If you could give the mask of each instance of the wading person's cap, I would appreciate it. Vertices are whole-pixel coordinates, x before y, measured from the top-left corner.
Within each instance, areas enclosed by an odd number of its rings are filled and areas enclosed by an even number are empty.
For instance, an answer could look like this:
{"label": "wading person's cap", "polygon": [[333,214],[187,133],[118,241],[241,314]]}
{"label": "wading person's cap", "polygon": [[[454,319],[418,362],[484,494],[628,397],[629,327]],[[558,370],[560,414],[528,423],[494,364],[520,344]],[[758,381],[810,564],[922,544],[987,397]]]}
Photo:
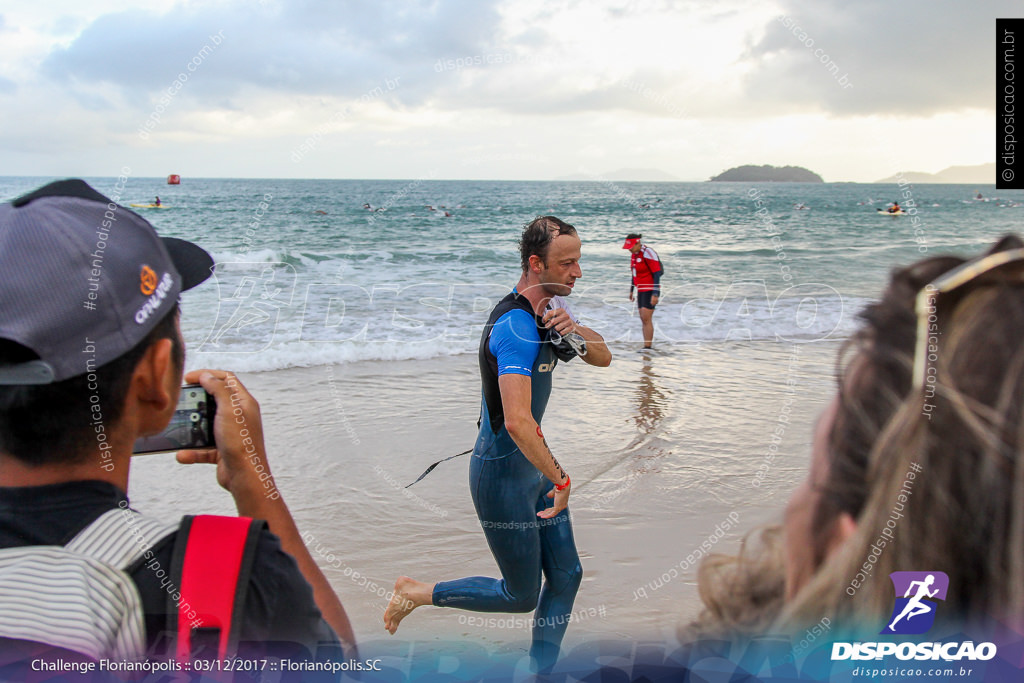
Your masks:
{"label": "wading person's cap", "polygon": [[621,249],[630,249],[636,244],[641,241],[641,235],[633,233],[628,235]]}
{"label": "wading person's cap", "polygon": [[139,343],[171,309],[181,292],[202,283],[212,273],[213,261],[207,252],[193,243],[173,238],[160,238],[152,226],[139,215],[115,203],[81,180],[56,181],[0,206],[0,339],[10,340],[30,349],[39,359],[12,365],[0,365],[0,385],[31,385],[58,382],[94,370],[123,355]]}

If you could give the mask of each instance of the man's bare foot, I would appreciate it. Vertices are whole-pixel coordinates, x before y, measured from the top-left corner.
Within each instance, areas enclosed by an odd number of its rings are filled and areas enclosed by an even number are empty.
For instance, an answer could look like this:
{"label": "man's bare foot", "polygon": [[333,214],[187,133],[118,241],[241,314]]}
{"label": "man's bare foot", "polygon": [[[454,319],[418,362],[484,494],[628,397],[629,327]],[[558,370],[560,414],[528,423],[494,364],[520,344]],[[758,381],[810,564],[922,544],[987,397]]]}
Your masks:
{"label": "man's bare foot", "polygon": [[418,606],[432,604],[433,584],[416,581],[408,577],[402,576],[397,579],[395,585],[392,597],[384,615],[384,624],[389,633],[394,634],[402,620]]}

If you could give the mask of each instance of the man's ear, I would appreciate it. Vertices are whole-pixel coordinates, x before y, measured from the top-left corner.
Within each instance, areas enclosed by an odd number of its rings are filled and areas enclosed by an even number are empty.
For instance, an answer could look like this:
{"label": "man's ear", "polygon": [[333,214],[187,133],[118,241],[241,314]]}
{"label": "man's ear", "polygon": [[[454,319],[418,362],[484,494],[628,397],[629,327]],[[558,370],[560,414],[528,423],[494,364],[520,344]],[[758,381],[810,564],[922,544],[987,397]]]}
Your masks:
{"label": "man's ear", "polygon": [[529,266],[532,271],[538,274],[543,271],[544,266],[544,262],[542,258],[538,255],[531,255],[529,258]]}
{"label": "man's ear", "polygon": [[167,337],[155,341],[147,348],[134,371],[132,381],[132,390],[140,404],[140,408],[144,407],[157,413],[166,411],[170,403],[176,402],[177,398],[173,391],[179,382],[176,376],[177,370],[173,361],[173,341]]}

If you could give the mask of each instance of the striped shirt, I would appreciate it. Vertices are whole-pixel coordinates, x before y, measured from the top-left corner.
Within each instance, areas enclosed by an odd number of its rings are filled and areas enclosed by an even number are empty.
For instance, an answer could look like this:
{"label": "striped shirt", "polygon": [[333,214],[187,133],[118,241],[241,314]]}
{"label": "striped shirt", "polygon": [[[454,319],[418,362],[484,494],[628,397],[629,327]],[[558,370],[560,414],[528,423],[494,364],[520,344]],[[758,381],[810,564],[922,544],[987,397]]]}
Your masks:
{"label": "striped shirt", "polygon": [[[301,645],[313,653],[321,642],[341,647],[334,632],[323,620],[313,599],[312,590],[299,571],[294,559],[281,549],[279,538],[264,528],[260,536],[245,603],[240,641],[257,643],[272,641]],[[39,487],[0,488],[0,548],[15,548],[65,545],[91,523],[110,511],[122,514],[128,503],[126,495],[110,483],[98,481],[78,481]],[[132,526],[122,521],[122,530],[127,536],[125,547],[137,546],[140,535],[152,546],[150,555],[134,563],[127,571],[137,590],[141,603],[145,647],[151,654],[160,655],[167,644],[167,618],[174,587],[167,584],[179,520],[170,520],[173,531],[160,539],[140,526],[138,535],[132,532]],[[7,610],[8,594],[4,591],[0,596],[0,614]]]}

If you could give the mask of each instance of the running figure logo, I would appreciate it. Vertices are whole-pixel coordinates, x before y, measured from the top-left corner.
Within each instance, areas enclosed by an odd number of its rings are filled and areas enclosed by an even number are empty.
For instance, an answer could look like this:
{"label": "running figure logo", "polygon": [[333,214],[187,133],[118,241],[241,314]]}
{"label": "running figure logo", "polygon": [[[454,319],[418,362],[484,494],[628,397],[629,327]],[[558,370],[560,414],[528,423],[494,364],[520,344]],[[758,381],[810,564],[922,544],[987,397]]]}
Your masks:
{"label": "running figure logo", "polygon": [[920,572],[903,571],[890,573],[890,577],[894,585],[896,599],[890,622],[880,634],[923,634],[931,628],[934,622],[937,605],[936,600],[946,600],[949,580],[946,574],[938,571]]}
{"label": "running figure logo", "polygon": [[208,337],[198,349],[203,352],[258,352],[269,347],[283,315],[290,311],[296,287],[297,275],[293,267],[285,263],[266,263],[228,262],[218,263],[215,275],[219,292],[231,292],[229,296],[220,295],[216,321]]}

